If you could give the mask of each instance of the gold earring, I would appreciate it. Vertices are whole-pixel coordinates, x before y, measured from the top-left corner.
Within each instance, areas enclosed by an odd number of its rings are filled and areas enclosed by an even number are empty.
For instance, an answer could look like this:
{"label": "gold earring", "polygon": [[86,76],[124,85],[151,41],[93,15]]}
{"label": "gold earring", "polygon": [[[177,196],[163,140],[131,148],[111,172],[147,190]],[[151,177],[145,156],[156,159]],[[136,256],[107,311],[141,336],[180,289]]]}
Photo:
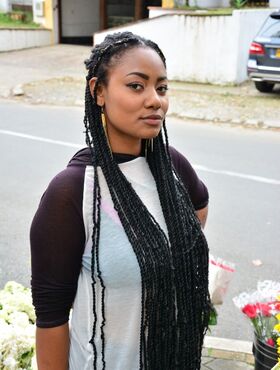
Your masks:
{"label": "gold earring", "polygon": [[102,105],[101,107],[101,117],[102,125],[104,130],[105,136],[106,136],[108,145],[111,152],[112,154],[112,152],[109,140],[107,129],[106,116],[105,118],[104,109]]}
{"label": "gold earring", "polygon": [[107,137],[107,133],[106,120],[103,107],[102,105],[101,110],[101,117],[103,128],[106,134]]}

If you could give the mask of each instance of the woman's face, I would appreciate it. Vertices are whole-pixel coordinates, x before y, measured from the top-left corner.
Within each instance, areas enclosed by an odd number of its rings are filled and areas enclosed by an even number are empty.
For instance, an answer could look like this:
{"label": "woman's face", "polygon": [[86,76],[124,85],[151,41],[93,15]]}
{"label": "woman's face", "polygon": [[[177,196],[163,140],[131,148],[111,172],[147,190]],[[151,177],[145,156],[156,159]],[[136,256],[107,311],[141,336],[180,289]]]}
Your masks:
{"label": "woman's face", "polygon": [[158,54],[153,49],[141,47],[128,50],[117,60],[115,65],[109,70],[107,86],[101,86],[98,90],[98,104],[103,106],[107,125],[107,132],[112,151],[122,153],[139,154],[141,146],[141,139],[148,139],[156,137],[159,133],[168,108],[167,83],[166,70],[162,61]]}

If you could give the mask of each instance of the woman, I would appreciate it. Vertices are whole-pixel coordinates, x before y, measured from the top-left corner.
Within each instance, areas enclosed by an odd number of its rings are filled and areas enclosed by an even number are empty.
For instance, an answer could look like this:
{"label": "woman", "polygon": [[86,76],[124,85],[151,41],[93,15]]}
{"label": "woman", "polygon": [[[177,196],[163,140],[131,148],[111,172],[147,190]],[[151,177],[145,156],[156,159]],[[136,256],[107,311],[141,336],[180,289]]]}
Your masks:
{"label": "woman", "polygon": [[[86,63],[88,71],[85,99],[85,119],[87,148],[80,151],[72,159],[67,168],[54,178],[43,196],[31,228],[32,272],[32,290],[37,319],[36,349],[39,370],[86,370],[93,369],[124,370],[194,370],[200,368],[201,347],[208,322],[209,310],[208,277],[208,249],[201,227],[206,221],[208,197],[207,190],[185,158],[173,148],[169,147],[165,125],[165,117],[168,107],[166,67],[164,56],[156,44],[128,32],[107,36],[103,42],[95,47]],[[70,326],[68,322],[70,308],[73,307]]]}

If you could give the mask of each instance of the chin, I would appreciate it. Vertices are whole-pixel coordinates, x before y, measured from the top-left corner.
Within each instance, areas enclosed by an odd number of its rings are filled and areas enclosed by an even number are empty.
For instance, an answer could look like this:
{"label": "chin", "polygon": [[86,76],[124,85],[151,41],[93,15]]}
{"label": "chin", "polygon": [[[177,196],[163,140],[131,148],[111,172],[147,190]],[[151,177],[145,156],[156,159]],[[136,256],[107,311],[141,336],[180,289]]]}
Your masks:
{"label": "chin", "polygon": [[142,136],[141,138],[144,139],[152,139],[156,138],[159,134],[161,130],[160,129],[155,131],[154,131]]}

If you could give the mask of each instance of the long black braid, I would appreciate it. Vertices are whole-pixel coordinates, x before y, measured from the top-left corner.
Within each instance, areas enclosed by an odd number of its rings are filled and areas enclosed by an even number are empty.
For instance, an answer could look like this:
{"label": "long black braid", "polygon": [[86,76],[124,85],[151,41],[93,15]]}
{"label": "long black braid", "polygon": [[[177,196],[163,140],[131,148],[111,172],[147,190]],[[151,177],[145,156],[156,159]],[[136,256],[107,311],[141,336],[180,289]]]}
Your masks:
{"label": "long black braid", "polygon": [[[106,366],[104,328],[106,324],[104,299],[105,289],[99,264],[100,209],[101,193],[98,176],[98,166],[102,170],[112,198],[114,206],[137,258],[140,267],[142,287],[139,369],[152,370],[199,370],[203,339],[208,325],[210,302],[208,290],[208,247],[187,191],[174,170],[169,153],[168,138],[164,121],[163,129],[154,140],[153,147],[147,146],[146,158],[155,180],[161,205],[168,231],[168,237],[145,206],[118,166],[111,152],[101,121],[101,108],[96,104],[98,85],[108,83],[108,71],[126,51],[137,47],[150,48],[157,52],[165,66],[165,58],[158,46],[151,41],[128,32],[123,32],[107,36],[101,44],[95,46],[89,59],[85,61],[88,71],[85,98],[85,113],[84,122],[86,129],[86,142],[90,149],[94,168],[92,273],[93,303],[94,324],[91,342],[94,350],[94,361],[93,368],[96,369],[96,348],[95,344],[97,316],[96,312],[95,291],[96,278],[100,281],[102,289],[102,316],[101,333],[103,370]],[[92,77],[97,77],[93,97],[90,91],[89,82]]]}

